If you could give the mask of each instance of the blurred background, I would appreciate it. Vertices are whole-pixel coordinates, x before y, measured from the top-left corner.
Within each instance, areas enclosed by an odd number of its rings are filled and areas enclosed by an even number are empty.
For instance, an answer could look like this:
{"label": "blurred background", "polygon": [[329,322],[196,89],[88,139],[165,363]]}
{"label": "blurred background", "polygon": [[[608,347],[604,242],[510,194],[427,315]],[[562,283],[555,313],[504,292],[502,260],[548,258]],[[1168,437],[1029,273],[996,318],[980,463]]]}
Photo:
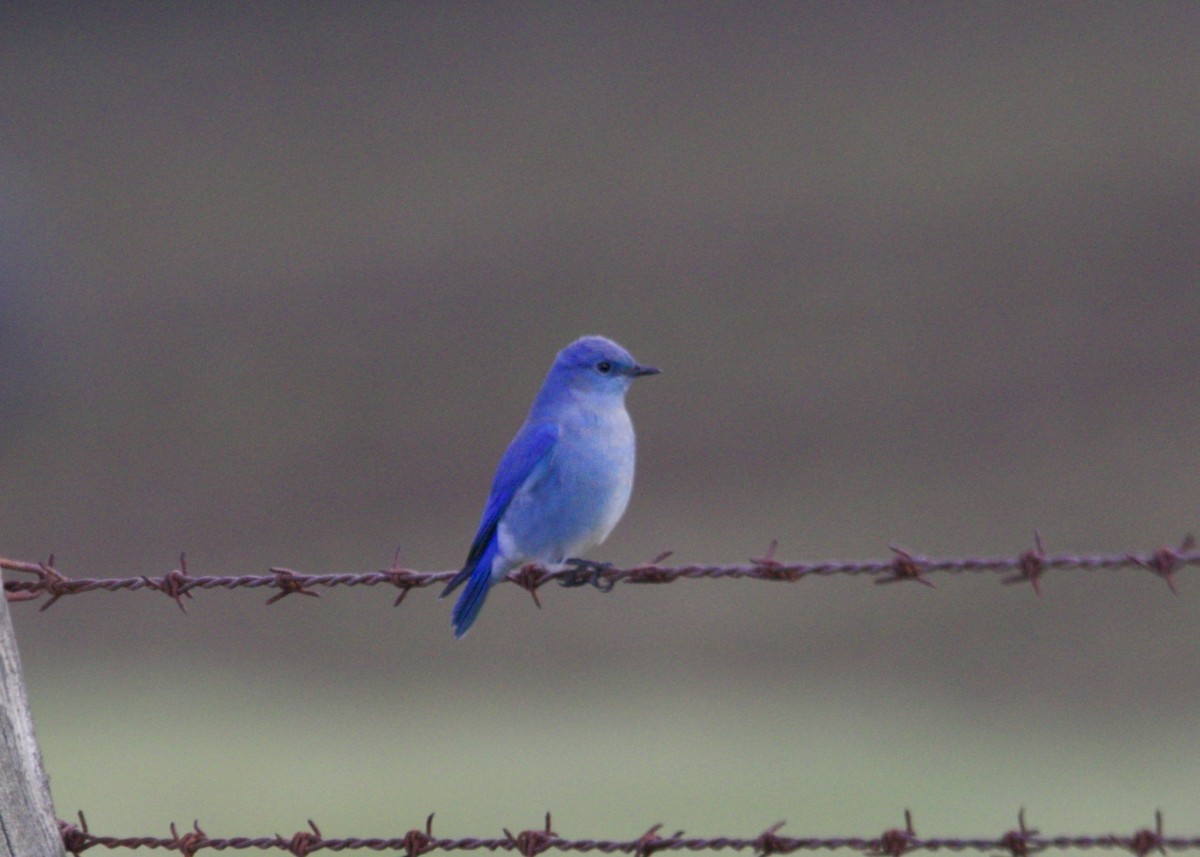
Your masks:
{"label": "blurred background", "polygon": [[[595,558],[629,566],[674,549],[673,562],[740,563],[778,537],[782,560],[879,559],[895,543],[927,555],[1020,553],[1040,529],[1048,551],[1119,552],[1176,544],[1200,523],[1200,335],[1200,6],[1193,4],[253,4],[61,3],[0,6],[0,556],[55,560],[69,576],[164,574],[186,550],[191,573],[360,572],[389,567],[454,570],[464,559],[496,464],[558,349],[582,333],[605,333],[663,372],[630,393],[641,461],[629,513]],[[877,834],[913,809],[919,834],[1000,835],[1024,805],[1030,823],[1050,832],[1130,832],[1164,809],[1169,832],[1198,831],[1200,578],[1182,571],[1178,597],[1149,573],[1050,573],[1036,594],[983,577],[938,577],[936,589],[845,578],[786,584],[705,581],[597,592],[545,588],[540,612],[517,587],[499,587],[469,637],[452,640],[448,603],[423,590],[393,610],[394,591],[359,588],[264,605],[263,591],[201,592],[183,613],[156,594],[105,594],[12,606],[37,728],[60,818],[84,809],[97,832],[146,835],[197,819],[211,835],[291,833],[313,817],[327,835],[401,835],[435,810],[440,835],[489,835],[538,825],[550,809],[560,835],[635,837],[656,821],[698,835],[751,835],[784,818],[791,834]]]}

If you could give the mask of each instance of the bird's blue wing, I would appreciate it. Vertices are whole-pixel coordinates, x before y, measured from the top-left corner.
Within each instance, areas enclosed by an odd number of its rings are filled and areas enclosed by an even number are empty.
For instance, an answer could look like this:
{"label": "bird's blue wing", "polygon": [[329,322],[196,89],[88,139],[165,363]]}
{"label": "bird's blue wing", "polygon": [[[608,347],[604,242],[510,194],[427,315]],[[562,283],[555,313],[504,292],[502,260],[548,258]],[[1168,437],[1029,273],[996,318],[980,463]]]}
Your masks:
{"label": "bird's blue wing", "polygon": [[498,467],[480,525],[463,568],[450,582],[439,597],[444,597],[465,581],[467,585],[451,613],[456,638],[461,638],[477,618],[492,583],[492,565],[498,549],[496,532],[500,519],[517,492],[543,471],[560,433],[554,424],[526,424],[509,446]]}
{"label": "bird's blue wing", "polygon": [[[462,569],[448,584],[439,597],[444,597],[470,578],[493,543],[498,522],[515,494],[547,459],[559,437],[558,425],[550,423],[525,425],[509,446],[499,464],[479,527]],[[490,560],[483,572],[485,577],[490,575]]]}

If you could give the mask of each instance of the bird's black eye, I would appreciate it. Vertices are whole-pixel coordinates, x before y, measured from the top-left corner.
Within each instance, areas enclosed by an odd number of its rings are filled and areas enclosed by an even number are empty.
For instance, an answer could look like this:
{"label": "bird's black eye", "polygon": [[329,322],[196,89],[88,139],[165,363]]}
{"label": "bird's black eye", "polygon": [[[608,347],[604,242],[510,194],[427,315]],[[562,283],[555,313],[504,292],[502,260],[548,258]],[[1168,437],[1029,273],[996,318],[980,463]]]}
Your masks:
{"label": "bird's black eye", "polygon": [[608,361],[601,361],[596,364],[596,369],[602,374],[609,374],[612,369],[612,364]]}

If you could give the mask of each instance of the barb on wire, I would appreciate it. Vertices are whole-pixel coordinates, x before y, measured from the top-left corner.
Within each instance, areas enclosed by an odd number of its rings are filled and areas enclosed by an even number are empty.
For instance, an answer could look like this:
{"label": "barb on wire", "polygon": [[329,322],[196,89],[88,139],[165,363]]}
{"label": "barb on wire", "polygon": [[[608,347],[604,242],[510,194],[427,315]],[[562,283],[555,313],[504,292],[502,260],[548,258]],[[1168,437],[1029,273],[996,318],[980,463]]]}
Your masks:
{"label": "barb on wire", "polygon": [[1200,851],[1200,835],[1169,837],[1163,832],[1162,812],[1156,813],[1154,829],[1144,828],[1128,834],[1072,835],[1045,835],[1026,826],[1023,809],[1018,815],[1019,827],[994,838],[919,837],[914,828],[911,812],[905,811],[905,827],[887,830],[877,836],[795,837],[780,834],[782,821],[751,837],[720,836],[707,838],[685,837],[683,830],[664,837],[659,823],[634,839],[566,839],[552,829],[550,814],[546,815],[544,826],[491,838],[441,838],[433,836],[431,814],[424,825],[396,838],[327,838],[311,819],[308,828],[289,836],[219,838],[207,835],[196,822],[181,834],[172,822],[169,837],[138,836],[132,837],[103,836],[90,832],[82,811],[77,824],[59,821],[65,849],[76,857],[92,847],[177,851],[191,857],[205,850],[275,850],[302,857],[324,849],[335,852],[350,851],[394,852],[416,857],[436,851],[503,851],[534,857],[547,851],[616,853],[644,857],[663,851],[739,851],[760,857],[804,851],[837,850],[857,852],[870,857],[896,857],[916,851],[964,851],[1025,857],[1039,851],[1097,849],[1124,851],[1137,857],[1146,857],[1152,851]]}
{"label": "barb on wire", "polygon": [[[617,583],[644,584],[669,583],[679,579],[742,579],[794,582],[807,578],[841,575],[873,577],[878,585],[912,581],[933,588],[933,574],[1011,574],[1000,581],[1005,584],[1029,583],[1036,594],[1042,594],[1042,582],[1049,571],[1097,571],[1136,570],[1149,571],[1177,593],[1176,574],[1183,568],[1200,566],[1200,550],[1190,534],[1177,548],[1163,547],[1144,553],[1089,554],[1046,554],[1040,534],[1035,534],[1035,547],[1015,556],[927,557],[893,545],[891,559],[786,563],[776,558],[777,541],[772,541],[764,555],[750,560],[748,564],[663,566],[671,552],[663,552],[649,562],[626,569],[597,566],[597,579],[606,583],[605,592]],[[292,594],[319,597],[319,588],[387,585],[400,590],[393,606],[401,604],[409,591],[442,583],[453,577],[456,571],[419,571],[400,567],[398,554],[390,569],[361,573],[311,574],[274,566],[264,575],[211,576],[193,575],[188,570],[186,556],[181,554],[178,568],[156,577],[69,578],[56,569],[53,555],[43,563],[0,558],[0,569],[30,574],[30,579],[4,580],[4,590],[9,601],[25,601],[47,596],[40,609],[46,610],[64,596],[87,593],[148,590],[166,595],[186,613],[184,598],[191,599],[197,590],[249,588],[276,590],[265,603],[272,604]],[[549,570],[533,563],[509,573],[507,580],[528,590],[540,608],[537,590],[550,581],[573,573],[569,570]]]}

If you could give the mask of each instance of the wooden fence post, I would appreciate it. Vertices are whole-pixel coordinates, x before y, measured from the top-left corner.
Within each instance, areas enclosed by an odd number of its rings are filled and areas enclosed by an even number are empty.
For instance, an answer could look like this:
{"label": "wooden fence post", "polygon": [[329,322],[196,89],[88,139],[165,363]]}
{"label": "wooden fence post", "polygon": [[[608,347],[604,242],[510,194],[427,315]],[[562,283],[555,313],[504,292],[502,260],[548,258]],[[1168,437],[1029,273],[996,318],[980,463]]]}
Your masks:
{"label": "wooden fence post", "polygon": [[65,857],[65,850],[54,812],[47,780],[33,729],[16,641],[4,592],[0,588],[0,857]]}

